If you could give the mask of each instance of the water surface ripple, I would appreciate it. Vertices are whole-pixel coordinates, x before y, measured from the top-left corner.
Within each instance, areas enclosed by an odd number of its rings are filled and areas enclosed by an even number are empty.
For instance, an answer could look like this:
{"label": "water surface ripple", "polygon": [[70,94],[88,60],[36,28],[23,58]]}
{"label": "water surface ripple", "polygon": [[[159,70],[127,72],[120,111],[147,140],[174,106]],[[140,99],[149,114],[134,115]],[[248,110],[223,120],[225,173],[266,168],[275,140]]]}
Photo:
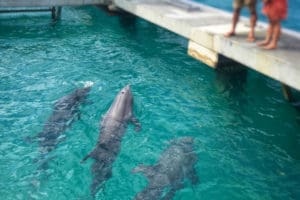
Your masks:
{"label": "water surface ripple", "polygon": [[[61,21],[56,24],[52,23],[49,15],[41,14],[19,15],[13,14],[0,16],[0,175],[0,197],[7,200],[24,199],[90,199],[89,185],[92,180],[90,169],[91,160],[84,164],[78,163],[94,146],[98,137],[100,118],[107,110],[118,91],[126,84],[131,84],[135,101],[134,110],[142,125],[142,131],[136,134],[130,125],[123,139],[121,151],[113,166],[113,176],[105,183],[105,187],[97,195],[96,199],[118,200],[131,199],[146,186],[147,181],[142,174],[131,174],[131,170],[139,164],[154,164],[172,139],[184,136],[191,136],[195,138],[195,151],[199,158],[196,166],[197,174],[200,178],[200,183],[194,187],[186,181],[184,189],[177,192],[174,198],[178,200],[203,199],[300,199],[300,137],[299,112],[283,100],[278,83],[252,71],[242,70],[236,73],[217,72],[187,56],[186,52],[187,40],[142,20],[129,17],[123,18],[108,15],[94,7],[64,7]],[[26,137],[35,135],[41,131],[45,122],[51,113],[55,101],[61,97],[84,85],[87,81],[94,83],[86,104],[82,105],[80,120],[75,122],[64,134],[66,138],[52,152],[48,168],[43,171],[37,169],[36,159],[39,155],[38,144],[25,141]]]}

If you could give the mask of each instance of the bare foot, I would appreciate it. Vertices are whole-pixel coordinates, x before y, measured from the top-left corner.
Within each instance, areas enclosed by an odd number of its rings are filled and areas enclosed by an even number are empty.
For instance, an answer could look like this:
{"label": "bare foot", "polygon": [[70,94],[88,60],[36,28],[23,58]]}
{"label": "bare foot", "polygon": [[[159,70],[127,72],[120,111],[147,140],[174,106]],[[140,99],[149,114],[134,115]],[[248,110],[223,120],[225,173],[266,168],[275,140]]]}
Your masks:
{"label": "bare foot", "polygon": [[248,34],[246,41],[247,40],[249,42],[254,42],[255,40],[255,36],[253,31],[250,31]]}
{"label": "bare foot", "polygon": [[246,40],[249,42],[254,42],[255,41],[255,37],[248,37]]}
{"label": "bare foot", "polygon": [[275,44],[271,44],[273,43],[269,44],[263,47],[263,49],[268,50],[276,49],[277,47],[277,45]]}
{"label": "bare foot", "polygon": [[235,32],[233,31],[231,31],[223,35],[226,37],[230,37],[235,36]]}
{"label": "bare foot", "polygon": [[259,46],[265,46],[269,44],[269,41],[265,40],[263,41],[261,41],[256,44]]}

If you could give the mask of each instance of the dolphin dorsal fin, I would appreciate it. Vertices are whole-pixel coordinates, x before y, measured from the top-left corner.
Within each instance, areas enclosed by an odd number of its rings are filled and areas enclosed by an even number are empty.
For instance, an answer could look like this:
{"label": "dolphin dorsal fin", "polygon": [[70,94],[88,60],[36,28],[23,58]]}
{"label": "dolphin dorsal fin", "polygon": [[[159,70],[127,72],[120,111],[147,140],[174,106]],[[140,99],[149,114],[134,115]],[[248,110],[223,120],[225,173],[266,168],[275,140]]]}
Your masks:
{"label": "dolphin dorsal fin", "polygon": [[150,166],[140,165],[138,166],[132,170],[132,173],[137,173],[142,172],[149,180],[152,177],[155,172],[155,167],[157,166],[153,165],[155,166]]}

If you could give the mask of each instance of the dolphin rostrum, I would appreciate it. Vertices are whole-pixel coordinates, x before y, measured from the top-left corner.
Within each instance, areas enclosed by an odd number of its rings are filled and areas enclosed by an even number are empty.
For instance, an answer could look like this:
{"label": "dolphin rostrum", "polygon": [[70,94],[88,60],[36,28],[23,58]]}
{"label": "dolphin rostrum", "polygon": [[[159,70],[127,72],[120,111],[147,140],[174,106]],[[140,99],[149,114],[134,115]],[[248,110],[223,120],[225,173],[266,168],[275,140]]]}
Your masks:
{"label": "dolphin rostrum", "polygon": [[189,137],[184,137],[177,140],[173,141],[171,145],[168,149],[163,152],[159,159],[158,163],[152,166],[145,166],[141,165],[132,170],[133,173],[142,172],[146,176],[148,180],[148,184],[146,188],[135,196],[135,200],[157,200],[161,199],[168,200],[173,198],[176,192],[184,187],[184,180],[189,179],[193,185],[198,184],[198,177],[195,170],[194,166],[197,161],[197,156],[193,149],[193,138]]}
{"label": "dolphin rostrum", "polygon": [[97,192],[100,185],[105,181],[109,179],[112,175],[112,165],[116,158],[120,150],[121,146],[121,141],[127,127],[127,124],[131,122],[135,125],[135,130],[138,131],[140,130],[141,126],[138,120],[134,117],[133,110],[133,98],[131,90],[129,85],[127,85],[118,93],[108,111],[103,117],[101,121],[101,126],[98,140],[95,148],[86,156],[82,159],[81,163],[88,159],[90,157],[94,159],[91,169],[93,176],[93,181],[90,187],[91,193],[94,197]]}
{"label": "dolphin rostrum", "polygon": [[47,162],[44,158],[48,153],[52,151],[59,142],[63,139],[62,134],[76,119],[79,119],[79,108],[80,104],[84,102],[91,88],[90,85],[86,87],[77,89],[71,93],[61,98],[55,102],[53,111],[44,125],[43,130],[39,133],[38,133],[36,137],[38,141],[42,158],[44,163],[43,165]]}

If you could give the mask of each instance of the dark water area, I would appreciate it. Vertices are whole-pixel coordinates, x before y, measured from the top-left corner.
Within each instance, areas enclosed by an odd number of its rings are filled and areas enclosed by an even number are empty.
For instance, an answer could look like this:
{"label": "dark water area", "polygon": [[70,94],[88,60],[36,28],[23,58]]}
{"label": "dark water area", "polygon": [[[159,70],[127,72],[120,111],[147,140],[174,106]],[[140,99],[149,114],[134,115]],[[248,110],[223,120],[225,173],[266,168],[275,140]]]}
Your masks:
{"label": "dark water area", "polygon": [[[300,112],[283,99],[279,83],[250,70],[241,69],[235,72],[215,71],[187,55],[187,41],[183,38],[143,20],[129,17],[110,16],[95,7],[64,7],[61,21],[53,23],[48,14],[18,14],[0,15],[0,197],[7,200],[24,199],[91,199],[89,188],[93,178],[90,169],[92,159],[81,165],[80,161],[95,145],[99,135],[99,121],[109,107],[118,91],[126,85],[131,84],[134,101],[134,112],[142,125],[142,129],[138,134],[130,124],[122,140],[121,150],[112,167],[112,176],[97,194],[95,199],[108,200],[134,199],[135,195],[146,187],[147,179],[141,174],[130,173],[138,164],[151,165],[155,164],[174,139],[188,136],[194,138],[194,153],[198,158],[194,168],[200,181],[196,186],[185,180],[183,189],[175,192],[174,200],[206,199],[300,199]],[[93,84],[86,103],[80,105],[80,117],[63,134],[63,139],[49,154],[50,158],[47,169],[38,170],[39,165],[36,161],[40,154],[38,142],[28,142],[24,138],[36,135],[40,132],[51,113],[56,100],[87,84]]]}

